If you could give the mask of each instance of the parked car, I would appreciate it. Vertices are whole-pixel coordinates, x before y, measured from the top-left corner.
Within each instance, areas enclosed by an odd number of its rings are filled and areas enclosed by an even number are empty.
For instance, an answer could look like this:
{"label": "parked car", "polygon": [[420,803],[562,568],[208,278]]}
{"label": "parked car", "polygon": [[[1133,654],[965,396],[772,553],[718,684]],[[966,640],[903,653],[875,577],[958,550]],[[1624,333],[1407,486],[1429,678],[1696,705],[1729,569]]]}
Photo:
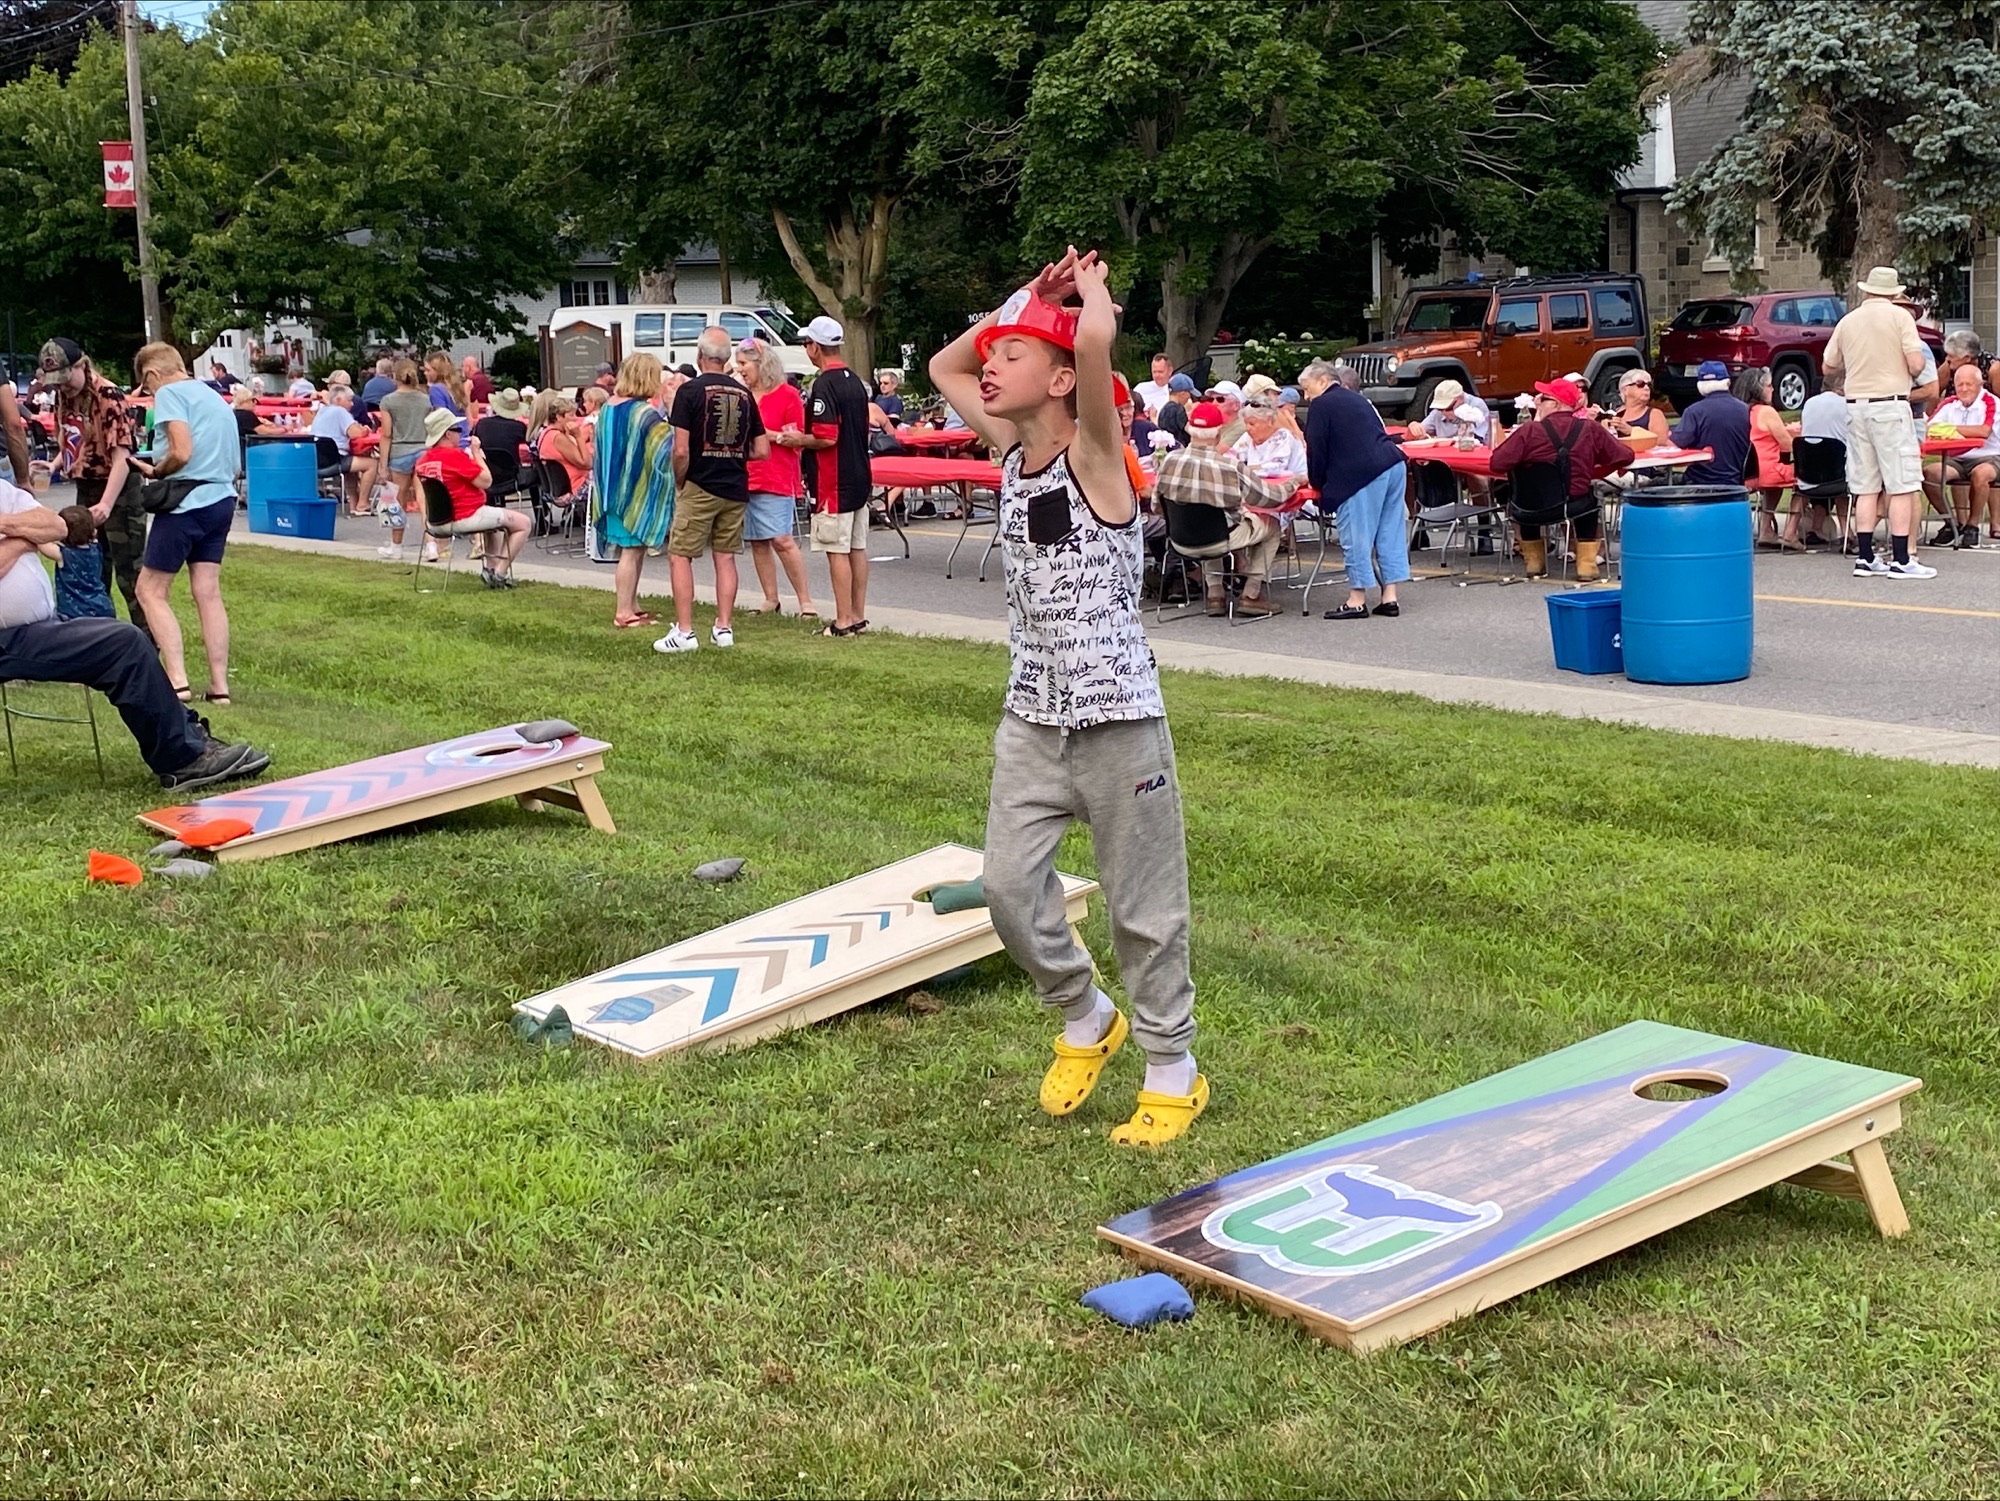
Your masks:
{"label": "parked car", "polygon": [[[1821,388],[1823,349],[1848,305],[1841,296],[1823,291],[1786,291],[1695,299],[1683,305],[1662,335],[1653,371],[1656,391],[1682,410],[1697,397],[1695,374],[1702,362],[1718,359],[1733,375],[1744,368],[1766,366],[1772,370],[1777,407],[1794,411]],[[1906,304],[1919,318],[1919,335],[1941,360],[1943,334],[1922,322],[1921,310]]]}
{"label": "parked car", "polygon": [[1584,375],[1591,399],[1605,406],[1615,401],[1618,380],[1626,370],[1645,367],[1648,324],[1643,279],[1634,275],[1596,273],[1451,282],[1411,291],[1400,306],[1390,337],[1344,350],[1338,361],[1358,371],[1365,396],[1387,415],[1420,419],[1439,383],[1451,378],[1490,402],[1507,400],[1543,381],[1574,371]]}

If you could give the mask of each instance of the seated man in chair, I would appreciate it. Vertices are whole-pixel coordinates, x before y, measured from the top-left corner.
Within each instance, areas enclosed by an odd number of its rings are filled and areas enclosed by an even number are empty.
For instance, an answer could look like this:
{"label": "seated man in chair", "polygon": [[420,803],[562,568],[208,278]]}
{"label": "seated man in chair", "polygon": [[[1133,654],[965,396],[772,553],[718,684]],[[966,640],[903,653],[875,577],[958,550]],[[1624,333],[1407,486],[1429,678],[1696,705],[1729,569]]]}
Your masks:
{"label": "seated man in chair", "polygon": [[149,638],[128,622],[104,618],[57,619],[53,591],[37,550],[41,544],[66,540],[71,528],[61,515],[40,505],[26,492],[0,482],[0,681],[71,682],[102,693],[114,706],[139,745],[141,754],[164,788],[178,792],[257,775],[268,767],[270,758],[247,744],[231,744],[211,738],[203,721],[178,698]]}
{"label": "seated man in chair", "polygon": [[1515,493],[1509,509],[1516,519],[1525,573],[1530,579],[1547,576],[1547,547],[1542,528],[1568,519],[1574,523],[1578,581],[1589,582],[1599,579],[1600,524],[1599,503],[1591,491],[1594,480],[1628,466],[1635,456],[1632,448],[1581,414],[1585,396],[1573,382],[1562,379],[1536,383],[1535,419],[1518,427],[1491,455],[1490,466],[1496,474],[1515,476]]}
{"label": "seated man in chair", "polygon": [[[1236,611],[1244,616],[1268,616],[1282,612],[1269,596],[1268,576],[1277,551],[1279,529],[1272,521],[1244,508],[1248,505],[1280,506],[1299,485],[1299,477],[1266,481],[1237,458],[1218,450],[1218,440],[1229,422],[1219,404],[1203,401],[1188,413],[1189,446],[1164,453],[1156,469],[1155,494],[1163,502],[1217,507],[1227,512],[1231,525],[1227,539],[1212,548],[1196,550],[1194,556],[1220,557],[1233,552],[1246,583]],[[1228,612],[1226,583],[1221,569],[1205,571],[1208,614],[1220,617]]]}

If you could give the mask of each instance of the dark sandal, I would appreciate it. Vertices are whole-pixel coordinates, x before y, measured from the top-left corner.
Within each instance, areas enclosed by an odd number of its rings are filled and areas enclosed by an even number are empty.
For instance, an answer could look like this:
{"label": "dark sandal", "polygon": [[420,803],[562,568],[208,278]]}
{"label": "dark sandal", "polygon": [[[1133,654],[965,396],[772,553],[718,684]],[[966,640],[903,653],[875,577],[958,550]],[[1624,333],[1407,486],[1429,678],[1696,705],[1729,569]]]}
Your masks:
{"label": "dark sandal", "polygon": [[229,707],[231,703],[231,695],[226,691],[219,693],[210,691],[203,694],[203,701],[207,704],[219,707]]}
{"label": "dark sandal", "polygon": [[845,627],[835,624],[829,624],[824,627],[819,634],[823,637],[836,638],[846,638],[856,633],[858,627],[850,626]]}
{"label": "dark sandal", "polygon": [[173,685],[173,691],[178,700],[184,704],[192,703],[192,691],[190,685],[184,684],[182,685]]}
{"label": "dark sandal", "polygon": [[857,635],[863,633],[869,628],[870,623],[865,617],[849,628],[849,633]]}
{"label": "dark sandal", "polygon": [[1369,618],[1370,612],[1366,606],[1344,606],[1338,609],[1325,611],[1323,618],[1327,620],[1364,620]]}

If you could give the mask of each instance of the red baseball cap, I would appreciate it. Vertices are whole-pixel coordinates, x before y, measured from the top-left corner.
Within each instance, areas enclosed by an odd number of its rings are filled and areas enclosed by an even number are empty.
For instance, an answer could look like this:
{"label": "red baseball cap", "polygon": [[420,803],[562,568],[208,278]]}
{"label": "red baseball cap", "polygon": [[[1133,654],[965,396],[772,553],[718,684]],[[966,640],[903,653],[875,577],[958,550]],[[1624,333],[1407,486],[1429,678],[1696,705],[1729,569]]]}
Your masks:
{"label": "red baseball cap", "polygon": [[1132,399],[1128,384],[1122,376],[1114,371],[1113,378],[1113,387],[1114,407],[1123,405]]}
{"label": "red baseball cap", "polygon": [[1022,288],[1010,296],[998,312],[996,324],[976,335],[975,350],[982,361],[988,357],[993,344],[1001,338],[1011,336],[1029,336],[1042,339],[1066,351],[1073,352],[1078,316],[1076,311],[1059,307],[1035,295],[1027,288]]}
{"label": "red baseball cap", "polygon": [[1573,382],[1561,378],[1551,381],[1534,383],[1534,390],[1539,394],[1554,400],[1567,409],[1574,410],[1582,406],[1584,401],[1584,395]]}
{"label": "red baseball cap", "polygon": [[1227,419],[1220,406],[1214,402],[1202,401],[1194,405],[1188,413],[1188,424],[1191,429],[1218,430],[1227,425]]}

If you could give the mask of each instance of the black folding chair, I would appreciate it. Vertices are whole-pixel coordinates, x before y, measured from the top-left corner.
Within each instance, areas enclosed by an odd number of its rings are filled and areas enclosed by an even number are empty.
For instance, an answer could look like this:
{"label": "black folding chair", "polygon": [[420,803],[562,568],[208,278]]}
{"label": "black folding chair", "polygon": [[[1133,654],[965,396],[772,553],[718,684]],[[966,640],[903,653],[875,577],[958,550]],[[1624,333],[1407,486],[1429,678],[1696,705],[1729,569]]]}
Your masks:
{"label": "black folding chair", "polygon": [[1799,502],[1825,505],[1840,527],[1839,545],[1842,552],[1847,551],[1852,541],[1851,498],[1845,470],[1846,444],[1840,439],[1821,437],[1801,437],[1794,441],[1794,497]]}
{"label": "black folding chair", "polygon": [[317,492],[323,498],[342,499],[344,494],[343,455],[334,439],[324,436],[315,436],[314,440],[317,471]]}
{"label": "black folding chair", "polygon": [[[455,549],[454,545],[459,536],[482,536],[489,532],[504,532],[504,526],[495,526],[465,533],[456,533],[451,529],[456,524],[453,503],[449,492],[441,480],[419,476],[419,482],[424,501],[425,534],[437,541],[445,567],[445,593],[448,591]],[[421,550],[413,572],[413,587],[422,593],[420,583],[423,560]]]}
{"label": "black folding chair", "polygon": [[[582,485],[571,487],[567,469],[557,459],[542,457],[537,462],[543,480],[534,501],[538,532],[543,538],[542,549],[550,553],[564,553],[581,549],[582,543],[571,544],[567,539],[573,535],[587,503],[588,479]],[[558,534],[565,540],[559,544],[550,544],[545,539],[552,534]]]}
{"label": "black folding chair", "polygon": [[[1167,528],[1167,558],[1180,562],[1186,606],[1170,617],[1165,614],[1167,586],[1164,567],[1155,612],[1155,623],[1164,624],[1207,609],[1205,600],[1185,585],[1188,563],[1200,564],[1206,584],[1211,568],[1221,571],[1226,613],[1232,626],[1238,623],[1235,606],[1237,591],[1248,577],[1234,567],[1234,553],[1226,549],[1231,530],[1229,514],[1218,506],[1179,503],[1162,495],[1154,497]],[[1246,616],[1248,620],[1267,619],[1271,616]]]}
{"label": "black folding chair", "polygon": [[1548,529],[1559,526],[1565,530],[1561,577],[1569,578],[1569,555],[1573,549],[1575,521],[1584,517],[1601,513],[1601,505],[1594,495],[1574,498],[1568,495],[1565,475],[1555,463],[1533,463],[1518,465],[1511,473],[1512,488],[1508,512],[1517,525],[1523,522],[1542,527],[1545,542],[1553,542]]}

